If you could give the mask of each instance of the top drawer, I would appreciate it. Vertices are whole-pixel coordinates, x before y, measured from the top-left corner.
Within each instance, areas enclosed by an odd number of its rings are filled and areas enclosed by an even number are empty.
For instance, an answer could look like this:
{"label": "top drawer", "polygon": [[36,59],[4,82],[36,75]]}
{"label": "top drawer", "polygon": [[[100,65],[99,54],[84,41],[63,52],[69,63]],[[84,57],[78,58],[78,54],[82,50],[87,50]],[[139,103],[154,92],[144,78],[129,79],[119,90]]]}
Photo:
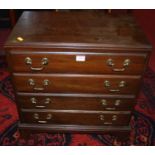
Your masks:
{"label": "top drawer", "polygon": [[12,67],[13,72],[24,72],[45,73],[75,73],[96,74],[141,74],[143,71],[146,62],[146,58],[147,54],[131,53],[133,54],[127,53],[94,53],[72,52],[19,52],[11,52],[11,54],[9,54],[9,61],[11,69]]}

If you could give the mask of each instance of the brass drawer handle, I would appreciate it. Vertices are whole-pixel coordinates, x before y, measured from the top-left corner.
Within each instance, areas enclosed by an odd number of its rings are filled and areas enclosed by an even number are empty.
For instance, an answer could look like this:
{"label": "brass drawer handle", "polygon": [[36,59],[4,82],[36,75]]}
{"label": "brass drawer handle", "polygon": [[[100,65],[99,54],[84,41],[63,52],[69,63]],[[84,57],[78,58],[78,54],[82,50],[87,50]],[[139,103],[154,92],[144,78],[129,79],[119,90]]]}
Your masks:
{"label": "brass drawer handle", "polygon": [[[131,62],[130,59],[125,59],[123,63],[123,68],[112,68],[113,71],[117,72],[121,72],[125,71],[125,69],[129,66]],[[114,61],[112,59],[108,59],[107,61],[107,65],[111,67],[114,67],[115,65]]]}
{"label": "brass drawer handle", "polygon": [[51,103],[51,99],[50,98],[46,98],[44,104],[50,104]]}
{"label": "brass drawer handle", "polygon": [[26,65],[28,65],[31,67],[29,68],[33,71],[40,71],[44,69],[46,64],[47,66],[48,64],[48,58],[42,58],[41,63],[42,66],[40,67],[33,67],[29,65],[33,65],[32,64],[32,59],[30,57],[26,57],[25,60]]}
{"label": "brass drawer handle", "polygon": [[39,114],[38,113],[34,113],[33,115],[34,119],[39,119]]}
{"label": "brass drawer handle", "polygon": [[121,88],[125,87],[126,86],[126,82],[124,81],[120,81],[119,86]]}
{"label": "brass drawer handle", "polygon": [[112,108],[108,107],[104,109],[109,110],[116,110],[116,108],[114,107]]}
{"label": "brass drawer handle", "polygon": [[[126,86],[126,82],[124,81],[120,81],[118,85],[119,88],[122,88]],[[110,81],[106,80],[104,81],[104,85],[107,89],[108,88],[111,86]],[[109,89],[109,92],[119,92],[121,90],[119,89]]]}
{"label": "brass drawer handle", "polygon": [[34,113],[33,117],[34,117],[35,120],[37,120],[37,122],[41,123],[45,122],[43,123],[47,123],[47,120],[50,120],[52,119],[52,114],[47,114],[46,119],[45,117],[46,120],[40,120],[39,121],[40,117],[38,113]]}
{"label": "brass drawer handle", "polygon": [[45,108],[47,106],[36,105],[37,103],[37,99],[34,97],[33,96],[30,100],[32,104],[34,104],[36,108]]}
{"label": "brass drawer handle", "polygon": [[117,99],[119,100],[116,100],[114,104],[115,106],[119,106],[121,102],[121,100]]}
{"label": "brass drawer handle", "polygon": [[104,115],[100,115],[99,117],[101,121],[104,121]]}
{"label": "brass drawer handle", "polygon": [[116,110],[116,107],[120,105],[121,101],[120,99],[116,99],[114,103],[113,103],[115,107],[105,107],[108,106],[108,104],[106,99],[102,99],[101,101],[101,105],[104,106],[106,110]]}
{"label": "brass drawer handle", "polygon": [[42,105],[36,105],[35,108],[46,108],[46,106]]}
{"label": "brass drawer handle", "polygon": [[116,121],[117,119],[117,115],[113,115],[112,117],[112,121]]}
{"label": "brass drawer handle", "polygon": [[101,102],[102,106],[107,106],[107,101],[104,99],[102,99]]}
{"label": "brass drawer handle", "polygon": [[[126,86],[126,82],[124,81],[120,81],[118,85],[118,87],[121,87],[119,88],[124,87]],[[106,87],[110,87],[111,86],[110,81],[106,80],[104,82],[104,86]]]}
{"label": "brass drawer handle", "polygon": [[[105,115],[100,115],[100,119],[101,121],[105,121],[104,116]],[[104,125],[112,125],[112,122],[103,122]]]}
{"label": "brass drawer handle", "polygon": [[35,104],[35,106],[35,108],[46,108],[46,105],[50,103],[51,101],[51,99],[50,98],[46,98],[44,102],[43,101],[44,105],[37,105],[36,104],[38,104],[37,101],[38,100],[34,97],[33,97],[31,98],[30,99],[31,103],[34,104]]}
{"label": "brass drawer handle", "polygon": [[34,79],[28,79],[28,81],[29,85],[33,87],[33,90],[41,91],[45,89],[46,86],[50,85],[49,84],[49,80],[47,79],[43,80],[43,85],[44,87],[35,87],[35,83]]}
{"label": "brass drawer handle", "polygon": [[39,89],[39,87],[35,87],[32,89],[39,91],[43,91],[45,89],[40,87]]}
{"label": "brass drawer handle", "polygon": [[119,92],[121,90],[117,89],[111,89],[108,91],[113,92]]}
{"label": "brass drawer handle", "polygon": [[35,105],[39,103],[37,103],[37,99],[35,97],[31,97],[33,98],[30,98],[31,103],[34,104],[36,108],[45,108],[47,104],[50,104],[51,103],[51,99],[50,98],[46,98],[44,102],[43,101],[44,105]]}
{"label": "brass drawer handle", "polygon": [[[102,99],[101,101],[101,105],[104,106],[108,106],[107,100],[106,99]],[[115,99],[114,106],[119,106],[121,102],[121,100],[117,99],[116,101]]]}
{"label": "brass drawer handle", "polygon": [[[118,120],[117,119],[117,115],[113,115],[111,120],[114,121]],[[102,115],[99,115],[100,120],[103,121],[105,120],[104,115],[100,114]]]}
{"label": "brass drawer handle", "polygon": [[48,122],[46,121],[41,120],[37,121],[38,123],[45,124]]}
{"label": "brass drawer handle", "polygon": [[49,120],[52,118],[52,114],[47,114],[47,115],[46,119]]}
{"label": "brass drawer handle", "polygon": [[37,102],[36,98],[32,97],[33,98],[30,98],[31,103],[33,104],[37,104]]}
{"label": "brass drawer handle", "polygon": [[105,125],[112,125],[112,122],[104,122]]}

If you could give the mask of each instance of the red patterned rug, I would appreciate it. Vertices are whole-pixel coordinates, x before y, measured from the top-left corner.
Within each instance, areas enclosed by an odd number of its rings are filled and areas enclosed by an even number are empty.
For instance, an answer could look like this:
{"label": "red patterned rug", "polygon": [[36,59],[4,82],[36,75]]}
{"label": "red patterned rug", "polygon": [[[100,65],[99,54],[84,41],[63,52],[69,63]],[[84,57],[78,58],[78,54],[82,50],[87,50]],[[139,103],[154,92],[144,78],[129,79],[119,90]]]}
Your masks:
{"label": "red patterned rug", "polygon": [[78,146],[89,145],[87,146],[94,145],[92,146],[105,145],[155,145],[155,87],[155,73],[149,68],[147,69],[140,94],[135,107],[130,124],[132,128],[131,133],[131,140],[124,142],[115,140],[117,138],[107,134],[76,134],[66,133],[68,134],[62,133],[49,133],[51,134],[45,133],[31,134],[28,140],[24,140],[26,139],[21,139],[20,134],[17,127],[18,118],[14,96],[13,89],[10,80],[10,75],[7,70],[7,66],[5,63],[4,58],[0,58],[0,145],[42,145],[73,146]]}

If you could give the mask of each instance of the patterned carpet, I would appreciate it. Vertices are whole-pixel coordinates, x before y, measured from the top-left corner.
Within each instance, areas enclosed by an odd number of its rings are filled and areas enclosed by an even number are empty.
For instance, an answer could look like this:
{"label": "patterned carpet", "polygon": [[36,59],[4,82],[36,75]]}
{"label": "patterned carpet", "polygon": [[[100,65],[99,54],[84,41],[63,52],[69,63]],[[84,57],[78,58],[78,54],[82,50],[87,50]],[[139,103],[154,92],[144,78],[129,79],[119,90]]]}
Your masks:
{"label": "patterned carpet", "polygon": [[73,134],[69,133],[65,134],[61,133],[54,134],[50,133],[51,134],[45,133],[31,134],[27,140],[21,138],[17,126],[18,120],[18,116],[15,103],[13,89],[10,80],[10,75],[7,70],[7,66],[3,57],[0,57],[0,145],[41,145],[72,146],[76,146],[80,145],[81,146],[86,145],[90,146],[107,145],[155,145],[155,74],[149,67],[145,73],[145,77],[143,81],[143,85],[132,116],[130,124],[132,129],[131,132],[131,136],[130,141],[126,141],[124,142],[115,140],[117,138],[107,134],[101,135],[103,134]]}

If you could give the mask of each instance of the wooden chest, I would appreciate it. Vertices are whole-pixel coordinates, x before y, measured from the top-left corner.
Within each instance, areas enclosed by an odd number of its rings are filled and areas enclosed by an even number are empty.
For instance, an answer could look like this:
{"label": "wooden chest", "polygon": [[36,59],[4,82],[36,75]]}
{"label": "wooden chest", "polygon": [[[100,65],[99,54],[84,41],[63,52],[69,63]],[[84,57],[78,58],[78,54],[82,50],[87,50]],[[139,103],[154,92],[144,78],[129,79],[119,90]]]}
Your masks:
{"label": "wooden chest", "polygon": [[5,46],[8,61],[16,96],[17,105],[20,118],[19,123],[19,128],[25,130],[54,131],[58,131],[98,132],[126,132],[130,131],[129,123],[135,103],[135,101],[141,86],[141,80],[149,58],[151,47],[141,29],[136,23],[134,17],[127,15],[115,16],[102,13],[82,12],[47,12],[24,12],[22,16],[13,30]]}

